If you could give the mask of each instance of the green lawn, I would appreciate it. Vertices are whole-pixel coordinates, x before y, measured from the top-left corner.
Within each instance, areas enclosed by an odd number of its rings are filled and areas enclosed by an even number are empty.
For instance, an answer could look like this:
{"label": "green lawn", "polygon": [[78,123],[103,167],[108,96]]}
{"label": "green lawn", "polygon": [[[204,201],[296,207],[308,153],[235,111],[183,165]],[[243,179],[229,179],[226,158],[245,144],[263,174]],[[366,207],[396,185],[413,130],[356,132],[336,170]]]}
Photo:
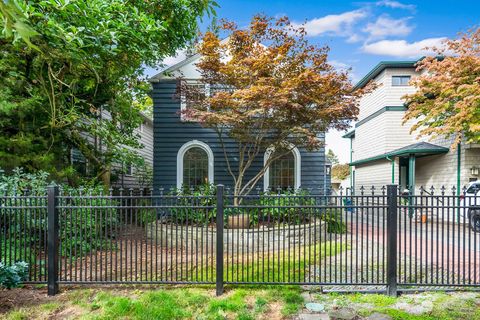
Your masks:
{"label": "green lawn", "polygon": [[[308,280],[309,276],[309,270],[314,270],[315,264],[319,265],[322,260],[328,257],[336,255],[351,248],[346,243],[326,241],[315,245],[307,246],[302,246],[274,252],[272,252],[268,256],[266,252],[259,256],[253,255],[249,257],[238,255],[236,261],[224,264],[224,279],[227,281],[242,282],[304,282]],[[191,277],[184,280],[207,279],[211,281],[215,281],[215,267],[210,265],[208,269],[203,269],[190,272]],[[237,263],[242,260],[244,263]]]}
{"label": "green lawn", "polygon": [[[289,318],[300,310],[304,303],[299,286],[250,285],[233,287],[227,285],[225,294],[219,298],[215,296],[214,286],[163,287],[152,289],[143,286],[140,291],[130,284],[112,289],[105,287],[98,289],[84,289],[66,290],[53,300],[33,306],[17,308],[5,315],[7,319],[44,319],[50,317],[84,319],[203,319],[272,319]],[[242,264],[238,263],[226,265],[225,274],[230,280],[255,282],[272,281],[294,281],[301,282],[306,278],[309,267],[325,258],[339,253],[347,249],[347,245],[342,246],[338,243],[327,242],[308,247],[300,251],[287,250],[278,252],[267,261],[255,260]],[[207,270],[198,270],[198,274],[204,274],[205,279],[211,278],[213,265]],[[189,273],[196,276],[197,272]]]}
{"label": "green lawn", "polygon": [[107,288],[97,289],[74,289],[61,294],[55,300],[15,309],[3,315],[5,319],[47,319],[51,318],[98,319],[137,319],[142,320],[169,319],[272,319],[287,318],[297,313],[303,304],[300,288],[291,286],[260,288],[250,287],[228,290],[222,297],[216,297],[214,288],[210,287],[196,288],[191,287],[150,289],[146,286],[139,289],[128,287],[111,289]]}

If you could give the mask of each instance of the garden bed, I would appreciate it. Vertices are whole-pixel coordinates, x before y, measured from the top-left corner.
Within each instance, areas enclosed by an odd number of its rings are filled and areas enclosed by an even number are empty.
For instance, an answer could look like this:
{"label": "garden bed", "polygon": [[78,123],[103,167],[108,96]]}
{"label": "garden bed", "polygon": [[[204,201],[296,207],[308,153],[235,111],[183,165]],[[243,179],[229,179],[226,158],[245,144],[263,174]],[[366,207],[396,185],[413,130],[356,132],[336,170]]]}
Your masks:
{"label": "garden bed", "polygon": [[[322,242],[326,240],[326,224],[323,220],[311,223],[294,225],[262,226],[255,228],[252,227],[243,229],[223,229],[224,250],[230,253],[235,252],[245,252],[252,253],[262,251],[268,251],[288,248],[305,244],[313,245]],[[158,245],[171,248],[174,247],[186,250],[196,250],[200,252],[215,250],[216,244],[217,231],[214,225],[205,226],[183,225],[158,222],[150,224],[147,228],[147,232],[148,238],[154,241]]]}

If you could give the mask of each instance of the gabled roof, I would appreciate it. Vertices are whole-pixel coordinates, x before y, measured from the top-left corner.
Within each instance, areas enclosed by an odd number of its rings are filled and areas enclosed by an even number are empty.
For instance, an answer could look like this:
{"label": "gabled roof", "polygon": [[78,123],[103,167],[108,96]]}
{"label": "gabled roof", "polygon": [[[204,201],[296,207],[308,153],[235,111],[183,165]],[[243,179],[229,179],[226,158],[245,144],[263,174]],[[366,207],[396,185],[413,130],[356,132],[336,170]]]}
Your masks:
{"label": "gabled roof", "polygon": [[438,154],[447,153],[450,149],[443,147],[426,142],[420,142],[418,143],[412,144],[392,151],[387,153],[368,158],[355,161],[349,164],[352,166],[362,164],[379,160],[398,157],[410,155],[414,155],[417,157]]}
{"label": "gabled roof", "polygon": [[[153,82],[158,82],[159,79],[164,75],[177,70],[182,67],[200,58],[201,58],[201,54],[197,52],[198,53],[196,53],[177,63],[163,70],[157,74],[152,77],[148,79],[148,81]],[[227,42],[230,37],[228,36],[219,42],[223,44]]]}
{"label": "gabled roof", "polygon": [[398,156],[399,155],[410,154],[414,154],[418,155],[423,153],[426,154],[431,154],[446,153],[450,150],[447,148],[443,147],[426,142],[420,142],[418,143],[412,144],[392,151],[392,155]]}
{"label": "gabled roof", "polygon": [[354,86],[354,90],[361,88],[367,84],[371,80],[378,76],[381,72],[387,68],[414,68],[417,62],[425,58],[421,56],[421,58],[417,60],[401,61],[382,61],[379,63],[366,75]]}
{"label": "gabled roof", "polygon": [[165,69],[148,79],[148,81],[152,82],[156,82],[164,75],[171,72],[175,71],[184,66],[200,58],[202,56],[198,53],[196,53],[189,57]]}

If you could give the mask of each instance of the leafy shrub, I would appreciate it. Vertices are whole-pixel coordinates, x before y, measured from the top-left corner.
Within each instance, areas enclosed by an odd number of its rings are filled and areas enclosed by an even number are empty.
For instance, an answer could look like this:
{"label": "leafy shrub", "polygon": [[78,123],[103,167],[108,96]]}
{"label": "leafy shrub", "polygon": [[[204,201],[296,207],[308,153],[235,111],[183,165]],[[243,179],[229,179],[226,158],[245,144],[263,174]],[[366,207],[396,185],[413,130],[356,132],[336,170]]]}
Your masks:
{"label": "leafy shrub", "polygon": [[142,208],[138,210],[138,217],[140,225],[143,226],[147,225],[147,224],[155,222],[157,218],[157,214],[156,209],[152,208]]}
{"label": "leafy shrub", "polygon": [[[11,264],[20,258],[31,265],[42,263],[36,260],[46,249],[47,219],[47,211],[46,190],[48,183],[48,174],[44,172],[26,173],[21,169],[14,169],[11,175],[7,175],[0,171],[0,230],[4,235],[7,242],[1,245],[8,250],[0,250],[0,260]],[[60,231],[59,236],[63,255],[81,256],[91,251],[109,247],[111,242],[107,240],[115,235],[110,233],[118,221],[117,211],[114,207],[118,205],[118,201],[107,197],[93,197],[102,195],[103,187],[91,185],[86,188],[75,188],[64,186],[62,191],[65,198],[60,199],[62,207],[73,207],[60,209]],[[12,211],[11,207],[22,207]],[[88,198],[82,197],[88,194]]]}
{"label": "leafy shrub", "polygon": [[316,198],[309,195],[308,191],[302,190],[295,191],[287,191],[280,194],[262,194],[257,201],[262,209],[258,210],[250,210],[250,223],[254,225],[261,223],[274,224],[278,223],[293,224],[300,224],[309,222],[312,217],[315,216],[315,208],[299,208],[294,206],[308,206],[313,207],[316,203]]}
{"label": "leafy shrub", "polygon": [[[205,225],[214,222],[216,215],[216,187],[212,184],[205,184],[193,190],[185,188],[172,192],[168,195],[174,195],[179,197],[175,199],[174,207],[175,206],[179,208],[171,208],[172,219],[176,222],[184,224],[201,225]],[[213,207],[211,208],[201,208],[203,207]]]}
{"label": "leafy shrub", "polygon": [[334,212],[330,209],[327,209],[326,212],[321,215],[321,219],[326,222],[327,228],[327,232],[329,233],[342,234],[346,233],[347,229],[346,224],[343,222],[339,216],[341,213]]}
{"label": "leafy shrub", "polygon": [[[0,170],[0,231],[5,236],[0,243],[0,260],[9,265],[21,259],[30,265],[36,264],[36,253],[44,248],[44,241],[47,228],[46,209],[40,209],[40,206],[46,208],[46,199],[34,196],[45,196],[46,192],[48,173],[42,171],[35,173],[26,173],[20,168],[15,168],[11,175],[6,175],[4,171]],[[18,209],[12,210],[11,207],[20,207],[23,209]]]}
{"label": "leafy shrub", "polygon": [[[118,215],[118,211],[115,207],[119,205],[119,200],[103,196],[103,189],[99,186],[88,188],[66,188],[62,190],[62,194],[68,197],[63,199],[65,208],[61,209],[60,216],[60,222],[61,226],[59,235],[61,244],[62,254],[65,255],[82,256],[94,250],[109,249],[111,245],[110,239],[116,236],[112,233],[119,220]],[[74,209],[67,208],[72,206]]]}
{"label": "leafy shrub", "polygon": [[48,184],[48,180],[49,174],[43,171],[39,171],[35,173],[25,173],[22,168],[15,168],[10,175],[6,175],[4,171],[0,168],[0,195],[7,195],[22,194],[27,191],[31,194],[42,194],[46,192],[46,188]]}
{"label": "leafy shrub", "polygon": [[18,287],[21,282],[28,280],[28,272],[29,268],[27,262],[18,262],[10,266],[3,265],[0,261],[0,286],[8,289]]}

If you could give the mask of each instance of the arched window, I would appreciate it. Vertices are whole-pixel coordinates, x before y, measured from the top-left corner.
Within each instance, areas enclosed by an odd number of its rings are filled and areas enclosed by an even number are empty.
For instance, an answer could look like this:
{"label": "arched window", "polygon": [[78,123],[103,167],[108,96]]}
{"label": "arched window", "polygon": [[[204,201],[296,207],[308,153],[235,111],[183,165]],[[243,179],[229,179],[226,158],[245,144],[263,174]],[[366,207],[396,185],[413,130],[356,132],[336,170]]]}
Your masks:
{"label": "arched window", "polygon": [[281,155],[280,157],[271,162],[264,175],[264,190],[271,189],[275,189],[279,188],[283,190],[290,188],[298,189],[301,185],[301,156],[299,150],[291,144],[286,144],[286,146],[280,150],[274,150],[273,148],[269,148],[265,153],[264,160],[264,164],[273,156]]}
{"label": "arched window", "polygon": [[213,183],[213,154],[209,146],[201,141],[195,140],[188,142],[181,147],[177,155],[177,188],[185,187],[194,188],[207,183]]}

